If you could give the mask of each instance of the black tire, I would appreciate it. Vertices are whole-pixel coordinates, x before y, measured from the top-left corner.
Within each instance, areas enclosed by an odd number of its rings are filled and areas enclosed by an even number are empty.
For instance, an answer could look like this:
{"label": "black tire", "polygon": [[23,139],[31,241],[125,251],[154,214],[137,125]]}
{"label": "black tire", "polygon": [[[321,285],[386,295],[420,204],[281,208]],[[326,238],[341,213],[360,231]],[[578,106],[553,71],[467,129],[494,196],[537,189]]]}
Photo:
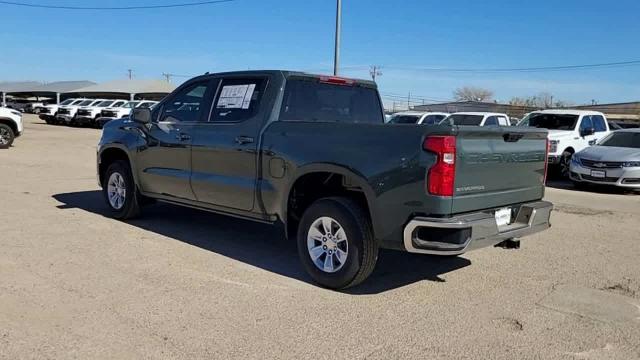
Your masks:
{"label": "black tire", "polygon": [[[374,238],[371,223],[368,215],[361,206],[351,199],[340,197],[331,197],[317,200],[307,208],[302,217],[297,232],[297,242],[299,256],[304,267],[314,281],[324,287],[334,289],[343,289],[354,286],[362,282],[371,274],[375,267],[378,255],[378,245]],[[313,223],[321,217],[331,217],[343,228],[347,238],[348,251],[346,259],[341,268],[334,272],[326,272],[315,265],[308,250],[307,237]]]}
{"label": "black tire", "polygon": [[0,124],[0,134],[3,138],[5,140],[0,142],[0,149],[6,149],[10,148],[15,138],[15,134],[12,128],[9,126],[5,124]]}
{"label": "black tire", "polygon": [[563,178],[569,178],[570,172],[570,166],[571,160],[573,153],[569,151],[564,151],[561,157],[559,165],[559,169],[560,177]]}
{"label": "black tire", "polygon": [[[140,202],[141,198],[139,194],[133,178],[129,164],[124,161],[115,161],[108,167],[103,180],[103,196],[107,206],[110,211],[110,216],[117,219],[124,220],[134,218],[140,215]],[[113,206],[109,200],[108,190],[110,177],[115,173],[120,174],[124,180],[126,193],[123,205],[119,208]]]}

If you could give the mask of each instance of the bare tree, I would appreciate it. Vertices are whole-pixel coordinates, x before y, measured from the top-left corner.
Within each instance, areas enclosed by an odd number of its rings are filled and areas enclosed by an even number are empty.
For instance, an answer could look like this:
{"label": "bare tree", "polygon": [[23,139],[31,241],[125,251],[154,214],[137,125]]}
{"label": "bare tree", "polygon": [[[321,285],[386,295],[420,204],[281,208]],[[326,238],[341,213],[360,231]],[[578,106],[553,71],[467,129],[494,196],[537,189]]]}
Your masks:
{"label": "bare tree", "polygon": [[564,107],[571,106],[570,102],[559,100],[555,100],[553,95],[547,92],[542,92],[538,94],[524,98],[520,97],[513,97],[509,102],[510,105],[531,107],[534,108],[540,108],[542,109],[554,107]]}
{"label": "bare tree", "polygon": [[493,92],[490,90],[481,88],[473,87],[463,87],[455,90],[453,94],[455,99],[458,101],[488,101],[493,99]]}

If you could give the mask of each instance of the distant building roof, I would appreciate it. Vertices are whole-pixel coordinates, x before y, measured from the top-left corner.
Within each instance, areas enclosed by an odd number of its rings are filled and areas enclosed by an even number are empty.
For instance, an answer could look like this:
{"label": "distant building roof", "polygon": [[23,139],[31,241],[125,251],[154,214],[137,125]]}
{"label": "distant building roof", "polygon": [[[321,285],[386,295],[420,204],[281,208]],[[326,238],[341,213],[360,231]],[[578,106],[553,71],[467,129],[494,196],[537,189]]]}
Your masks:
{"label": "distant building roof", "polygon": [[113,94],[117,93],[124,94],[167,94],[171,92],[175,89],[175,85],[162,80],[150,80],[126,79],[124,80],[116,80],[108,82],[92,85],[71,91],[70,92],[81,94],[109,93]]}
{"label": "distant building roof", "polygon": [[32,81],[28,81],[26,82],[0,82],[0,92],[6,93],[13,92],[19,92],[25,89],[37,87],[43,84],[38,82]]}
{"label": "distant building roof", "polygon": [[22,94],[29,95],[27,94],[40,95],[54,95],[60,93],[70,92],[74,90],[96,84],[90,81],[83,80],[81,81],[64,81],[52,82],[44,84],[38,83],[27,83],[23,86],[7,91],[8,93],[17,94]]}

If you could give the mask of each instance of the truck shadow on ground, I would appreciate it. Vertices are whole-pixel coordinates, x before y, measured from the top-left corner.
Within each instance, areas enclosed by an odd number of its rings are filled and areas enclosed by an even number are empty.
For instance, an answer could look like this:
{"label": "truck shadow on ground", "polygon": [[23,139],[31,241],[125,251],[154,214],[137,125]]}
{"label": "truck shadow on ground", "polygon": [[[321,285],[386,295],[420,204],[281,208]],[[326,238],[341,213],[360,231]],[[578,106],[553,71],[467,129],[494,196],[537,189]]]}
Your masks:
{"label": "truck shadow on ground", "polygon": [[[225,256],[274,273],[309,283],[313,282],[299,263],[295,241],[285,239],[281,230],[274,226],[233,218],[193,209],[163,203],[159,203],[144,208],[143,216],[138,219],[127,221],[128,224]],[[439,282],[444,282],[440,275],[471,265],[470,260],[460,257],[442,257],[412,254],[397,251],[381,250],[376,270],[364,284],[348,290],[346,293],[355,295],[380,293],[424,280]],[[104,203],[101,192],[96,190],[52,195],[60,203],[59,209],[79,209],[107,217],[107,209]]]}

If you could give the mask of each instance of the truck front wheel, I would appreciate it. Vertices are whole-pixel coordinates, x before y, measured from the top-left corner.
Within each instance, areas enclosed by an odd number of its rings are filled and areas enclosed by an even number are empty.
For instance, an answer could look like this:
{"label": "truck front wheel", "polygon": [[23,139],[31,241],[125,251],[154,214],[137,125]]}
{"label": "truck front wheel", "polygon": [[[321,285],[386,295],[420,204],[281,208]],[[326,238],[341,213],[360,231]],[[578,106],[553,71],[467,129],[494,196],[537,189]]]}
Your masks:
{"label": "truck front wheel", "polygon": [[114,161],[108,168],[104,177],[103,190],[103,195],[112,217],[123,220],[133,218],[139,215],[140,211],[140,198],[129,165],[124,161]]}
{"label": "truck front wheel", "polygon": [[373,235],[370,219],[368,215],[360,205],[351,199],[342,197],[331,197],[317,200],[307,208],[303,215],[298,228],[297,239],[298,251],[302,264],[313,280],[325,287],[335,289],[344,289],[358,284],[365,280],[372,272],[376,264],[378,253],[378,247]]}

